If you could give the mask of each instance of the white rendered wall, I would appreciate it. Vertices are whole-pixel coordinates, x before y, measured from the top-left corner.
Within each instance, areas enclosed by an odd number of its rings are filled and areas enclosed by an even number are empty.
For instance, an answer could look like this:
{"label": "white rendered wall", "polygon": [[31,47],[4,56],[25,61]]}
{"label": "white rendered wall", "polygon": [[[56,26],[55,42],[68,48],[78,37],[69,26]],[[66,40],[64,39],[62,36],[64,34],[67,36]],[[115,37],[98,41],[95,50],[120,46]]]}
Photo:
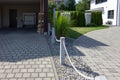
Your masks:
{"label": "white rendered wall", "polygon": [[[103,19],[103,24],[104,24],[108,21],[112,21],[112,25],[116,25],[116,20],[117,6],[117,0],[107,0],[107,2],[100,3],[96,4],[95,1],[96,0],[92,0],[91,3],[91,8],[89,9],[92,9],[104,7],[104,10],[102,15]],[[108,10],[114,10],[114,19],[108,19]]]}

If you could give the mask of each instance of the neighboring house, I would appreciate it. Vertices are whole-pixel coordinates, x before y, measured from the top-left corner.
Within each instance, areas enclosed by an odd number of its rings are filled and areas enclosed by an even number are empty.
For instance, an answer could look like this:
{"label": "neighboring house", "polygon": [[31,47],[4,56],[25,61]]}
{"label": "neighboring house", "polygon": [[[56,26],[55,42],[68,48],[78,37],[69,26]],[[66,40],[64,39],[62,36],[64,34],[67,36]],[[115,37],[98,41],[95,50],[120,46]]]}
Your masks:
{"label": "neighboring house", "polygon": [[69,0],[57,0],[56,3],[57,5],[61,3],[62,1],[66,6],[68,1]]}
{"label": "neighboring house", "polygon": [[103,24],[105,24],[109,21],[111,21],[113,26],[114,25],[120,26],[120,0],[91,0],[90,10],[86,10],[89,11],[102,11],[103,20]]}
{"label": "neighboring house", "polygon": [[38,31],[40,32],[42,27],[44,31],[47,32],[48,24],[48,19],[47,21],[48,15],[47,17],[48,11],[48,1],[57,1],[55,0],[0,0],[0,28],[16,28],[31,27],[38,27]]}

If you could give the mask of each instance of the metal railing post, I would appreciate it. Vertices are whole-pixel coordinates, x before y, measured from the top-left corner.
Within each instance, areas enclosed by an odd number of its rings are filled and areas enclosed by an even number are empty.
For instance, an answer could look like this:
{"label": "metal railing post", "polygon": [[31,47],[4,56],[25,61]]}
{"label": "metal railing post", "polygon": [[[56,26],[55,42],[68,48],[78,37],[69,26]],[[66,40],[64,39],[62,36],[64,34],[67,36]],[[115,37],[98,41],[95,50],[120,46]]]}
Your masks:
{"label": "metal railing post", "polygon": [[52,32],[51,39],[51,43],[54,44],[55,42],[55,31],[53,26],[52,28]]}
{"label": "metal railing post", "polygon": [[106,80],[108,79],[104,76],[97,76],[96,75],[95,80]]}
{"label": "metal railing post", "polygon": [[50,37],[51,28],[50,27],[50,23],[48,23],[48,34]]}
{"label": "metal railing post", "polygon": [[65,64],[65,52],[63,44],[65,44],[62,42],[65,42],[65,37],[60,37],[60,63],[61,65]]}

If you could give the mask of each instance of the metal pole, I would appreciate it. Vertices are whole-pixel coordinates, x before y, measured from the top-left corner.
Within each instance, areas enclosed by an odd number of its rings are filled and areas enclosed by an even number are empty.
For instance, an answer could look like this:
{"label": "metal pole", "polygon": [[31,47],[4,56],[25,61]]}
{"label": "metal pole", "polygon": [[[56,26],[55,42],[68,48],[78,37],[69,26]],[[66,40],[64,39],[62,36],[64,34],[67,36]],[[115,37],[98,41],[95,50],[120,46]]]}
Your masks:
{"label": "metal pole", "polygon": [[56,9],[54,7],[53,12],[53,16],[54,22],[54,26],[55,28],[56,16]]}
{"label": "metal pole", "polygon": [[52,32],[51,39],[51,43],[54,44],[55,42],[55,31],[53,26],[52,28]]}

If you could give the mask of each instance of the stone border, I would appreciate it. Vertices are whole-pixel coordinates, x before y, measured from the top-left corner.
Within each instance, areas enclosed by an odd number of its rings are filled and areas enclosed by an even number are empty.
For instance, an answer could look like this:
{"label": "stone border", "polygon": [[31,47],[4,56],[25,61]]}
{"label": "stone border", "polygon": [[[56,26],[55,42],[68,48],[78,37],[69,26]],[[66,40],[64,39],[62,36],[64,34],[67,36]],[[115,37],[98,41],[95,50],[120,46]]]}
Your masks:
{"label": "stone border", "polygon": [[[49,45],[47,39],[46,41],[48,45],[47,46],[49,54],[50,52],[50,57],[52,65],[54,72],[55,76],[55,80],[59,80],[57,73],[57,71],[55,67],[55,63],[54,65],[52,54],[51,55],[52,52]],[[45,39],[46,39],[46,38],[45,37]]]}

